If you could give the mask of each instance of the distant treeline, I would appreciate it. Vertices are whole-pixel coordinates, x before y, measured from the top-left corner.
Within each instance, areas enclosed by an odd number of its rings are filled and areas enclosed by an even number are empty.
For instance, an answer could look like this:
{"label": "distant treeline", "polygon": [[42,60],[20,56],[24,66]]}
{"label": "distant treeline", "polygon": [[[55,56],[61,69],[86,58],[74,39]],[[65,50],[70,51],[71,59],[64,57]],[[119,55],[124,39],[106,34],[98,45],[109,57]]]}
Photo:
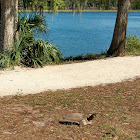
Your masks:
{"label": "distant treeline", "polygon": [[[64,0],[65,2],[65,9],[72,9],[74,5],[75,2],[77,1],[77,3],[83,7],[80,8],[85,9],[92,9],[105,10],[116,9],[117,7],[117,2],[118,4],[117,0],[84,0],[86,1],[82,0],[81,1],[79,0],[72,0],[74,1],[68,0]],[[77,9],[78,8],[78,4],[75,8]]]}
{"label": "distant treeline", "polygon": [[[91,9],[106,10],[112,10],[117,9],[118,0],[64,0],[65,4],[65,9],[72,9],[74,4],[74,2],[76,2],[82,5],[82,9]],[[139,10],[140,8],[140,0],[135,0],[133,4],[132,5],[131,9],[135,10]],[[78,8],[78,7],[79,6],[75,7]]]}
{"label": "distant treeline", "polygon": [[[117,9],[118,1],[119,0],[19,0],[19,6],[20,8],[23,7],[27,9],[33,9],[38,10],[36,9],[43,10],[41,9],[48,10],[54,10],[52,11],[59,10],[72,10],[74,9],[81,10],[85,9],[90,10],[88,9],[95,10],[113,10]],[[135,0],[132,5],[131,8],[133,10],[140,10],[140,0]]]}

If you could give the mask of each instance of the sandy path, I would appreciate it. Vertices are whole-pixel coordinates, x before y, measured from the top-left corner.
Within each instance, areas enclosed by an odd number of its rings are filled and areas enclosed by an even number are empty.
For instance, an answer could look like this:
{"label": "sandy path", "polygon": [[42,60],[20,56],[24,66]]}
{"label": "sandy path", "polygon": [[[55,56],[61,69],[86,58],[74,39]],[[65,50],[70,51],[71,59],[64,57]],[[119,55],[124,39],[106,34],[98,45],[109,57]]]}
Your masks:
{"label": "sandy path", "polygon": [[0,71],[0,78],[1,82],[0,87],[0,96],[11,95],[20,94],[24,94],[37,93],[48,90],[66,89],[71,88],[86,86],[93,86],[101,84],[119,82],[126,79],[133,78],[137,77],[138,75],[140,78],[140,56],[136,56],[138,57],[122,57],[112,58],[104,60],[99,60],[91,61],[80,63],[62,65],[54,66],[46,66],[43,68],[34,69],[28,68],[23,68],[17,67],[13,70]]}

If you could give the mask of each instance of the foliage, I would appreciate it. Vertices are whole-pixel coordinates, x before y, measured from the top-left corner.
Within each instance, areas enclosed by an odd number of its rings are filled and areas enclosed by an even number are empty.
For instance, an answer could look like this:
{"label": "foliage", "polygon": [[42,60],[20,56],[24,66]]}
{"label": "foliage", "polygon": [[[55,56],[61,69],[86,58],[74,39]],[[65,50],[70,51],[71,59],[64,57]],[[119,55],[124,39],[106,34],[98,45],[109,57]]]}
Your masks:
{"label": "foliage", "polygon": [[28,24],[29,23],[31,28],[34,29],[34,32],[37,32],[35,31],[40,32],[38,31],[42,32],[46,32],[45,33],[49,31],[47,30],[49,30],[45,19],[44,16],[39,16],[35,15],[37,16],[30,16],[28,20]]}
{"label": "foliage", "polygon": [[48,41],[45,42],[44,40],[40,39],[34,41],[32,46],[28,46],[23,48],[21,52],[22,60],[21,58],[21,63],[24,65],[32,67],[43,66],[44,64],[53,62],[58,63],[60,59],[61,55],[60,51]]}
{"label": "foliage", "polygon": [[[57,12],[57,11],[64,8],[68,10],[77,9],[77,10],[88,9],[93,9],[106,10],[110,10],[117,9],[118,0],[23,0],[24,6],[24,8],[28,8],[33,9],[33,8],[38,9],[40,9],[40,12],[45,9],[50,10],[50,12],[58,13]],[[136,10],[140,9],[140,2],[139,0],[135,0],[132,4],[131,8],[134,10]]]}
{"label": "foliage", "polygon": [[[64,6],[68,9],[72,9],[74,7],[77,9],[80,7],[84,9],[93,9],[106,10],[110,10],[117,9],[118,0],[64,0],[66,6]],[[133,10],[136,9],[136,10],[140,9],[140,2],[139,0],[135,0],[132,4],[132,8]]]}
{"label": "foliage", "polygon": [[92,54],[80,55],[73,57],[75,56],[66,57],[61,59],[65,62],[76,61],[80,61],[93,60],[102,59],[107,57],[107,53],[105,52],[103,52],[99,54]]}
{"label": "foliage", "polygon": [[58,9],[65,6],[65,4],[63,0],[50,0],[49,3],[49,9],[51,13],[58,13]]}
{"label": "foliage", "polygon": [[11,51],[7,51],[0,54],[0,68],[4,68],[8,67],[12,65],[22,65],[30,67],[35,67],[42,66],[47,63],[53,63],[51,62],[58,63],[61,57],[61,54],[58,48],[52,44],[48,41],[40,40],[42,39],[36,40],[34,38],[34,33],[37,30],[44,32],[48,31],[46,30],[47,28],[45,23],[43,17],[37,16],[32,17],[24,16],[21,18],[19,18],[18,25],[19,39],[14,42],[13,47]]}
{"label": "foliage", "polygon": [[140,8],[140,0],[134,0],[133,4],[132,5],[132,9],[134,9],[139,10]]}
{"label": "foliage", "polygon": [[[43,17],[38,16],[27,18],[29,17],[24,16],[23,18],[19,19],[19,36],[20,40],[18,40],[15,44],[13,49],[16,55],[14,56],[18,56],[18,58],[22,58],[20,60],[20,64],[32,67],[41,66],[42,66],[46,63],[50,63],[53,62],[57,63],[59,60],[61,55],[59,50],[53,45],[48,41],[46,42],[40,39],[39,40],[35,40],[33,36],[34,31],[36,31],[36,29],[46,32],[46,24]],[[20,57],[18,54],[18,52],[20,52]],[[16,59],[16,63],[18,62]]]}
{"label": "foliage", "polygon": [[30,9],[29,8],[33,10],[35,10],[36,13],[39,8],[40,13],[43,13],[43,10],[46,9],[50,11],[52,13],[57,13],[59,8],[64,7],[65,6],[65,2],[62,0],[31,0],[27,1],[29,0],[24,0],[23,2],[23,6],[26,10],[26,8]]}
{"label": "foliage", "polygon": [[10,56],[10,52],[8,51],[3,51],[5,52],[1,52],[0,55],[0,69],[9,67],[11,64]]}
{"label": "foliage", "polygon": [[127,52],[132,53],[140,52],[140,38],[136,35],[133,36],[133,37],[129,35],[127,37],[126,43],[127,41],[126,50]]}

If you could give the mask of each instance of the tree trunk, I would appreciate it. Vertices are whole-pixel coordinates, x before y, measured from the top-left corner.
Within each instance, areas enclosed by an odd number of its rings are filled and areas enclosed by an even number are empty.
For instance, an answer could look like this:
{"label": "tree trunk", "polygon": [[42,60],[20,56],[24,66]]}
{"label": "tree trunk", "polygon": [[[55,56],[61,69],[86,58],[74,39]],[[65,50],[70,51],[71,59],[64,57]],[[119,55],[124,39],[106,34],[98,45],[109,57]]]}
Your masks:
{"label": "tree trunk", "polygon": [[125,54],[126,38],[126,33],[127,27],[128,17],[129,9],[131,5],[131,0],[119,0],[118,3],[118,9],[116,22],[113,36],[112,42],[110,47],[107,53],[109,54],[107,55],[116,56],[124,56]]}
{"label": "tree trunk", "polygon": [[2,21],[1,26],[1,30],[0,34],[1,38],[0,43],[0,51],[7,50],[11,50],[13,42],[14,42],[14,38],[16,37],[16,32],[15,34],[18,16],[18,0],[1,0],[1,19]]}

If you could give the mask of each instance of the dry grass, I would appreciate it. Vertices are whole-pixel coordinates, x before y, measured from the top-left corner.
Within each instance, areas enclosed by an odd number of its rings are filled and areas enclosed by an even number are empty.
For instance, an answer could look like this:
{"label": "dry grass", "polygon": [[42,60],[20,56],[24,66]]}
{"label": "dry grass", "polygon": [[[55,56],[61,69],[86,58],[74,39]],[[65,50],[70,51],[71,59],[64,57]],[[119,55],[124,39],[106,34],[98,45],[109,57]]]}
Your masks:
{"label": "dry grass", "polygon": [[[140,79],[137,79],[133,81],[127,81],[120,83],[112,84],[104,85],[106,86],[86,87],[80,88],[62,91],[61,90],[53,92],[50,91],[33,95],[29,95],[25,96],[17,95],[8,97],[0,98],[0,140],[58,140],[140,140]],[[92,113],[97,113],[96,118],[92,121],[92,125],[80,127],[72,125],[62,125],[58,123],[65,115],[74,112],[80,112],[85,114]]]}

